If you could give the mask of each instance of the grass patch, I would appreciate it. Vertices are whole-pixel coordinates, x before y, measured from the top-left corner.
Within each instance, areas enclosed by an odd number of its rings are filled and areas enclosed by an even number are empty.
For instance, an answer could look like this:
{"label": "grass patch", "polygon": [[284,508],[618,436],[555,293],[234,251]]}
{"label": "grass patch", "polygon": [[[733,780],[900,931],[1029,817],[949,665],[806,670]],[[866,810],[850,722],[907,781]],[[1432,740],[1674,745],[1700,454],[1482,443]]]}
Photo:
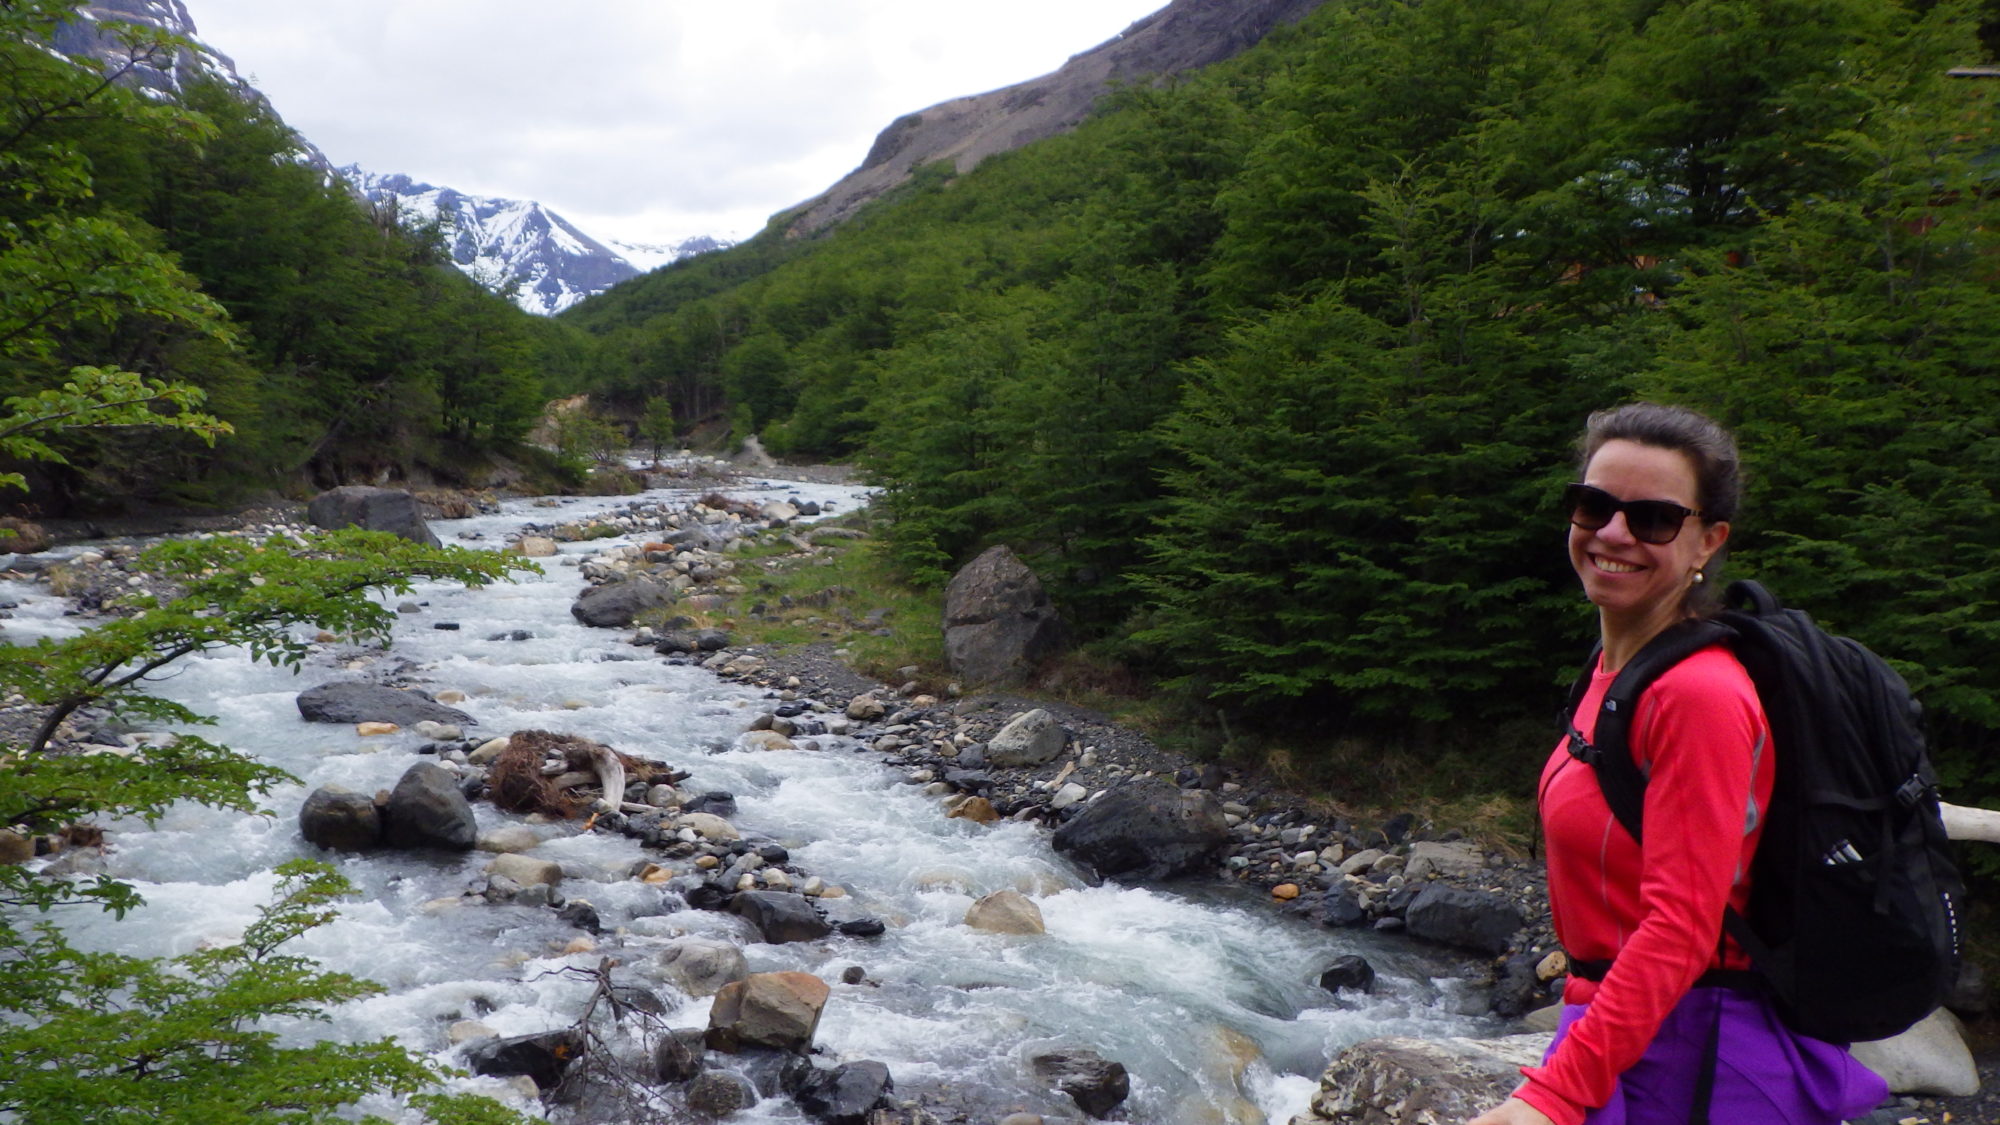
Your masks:
{"label": "grass patch", "polygon": [[[760,535],[731,558],[737,565],[736,579],[748,590],[722,609],[687,615],[699,625],[729,629],[742,643],[774,645],[832,644],[846,653],[846,663],[863,673],[895,684],[914,677],[925,691],[942,691],[948,679],[941,633],[943,591],[918,589],[903,582],[877,540],[816,538],[810,551],[802,553],[781,534]],[[870,524],[864,512],[799,530],[803,536],[827,527],[867,532]],[[662,619],[686,612],[671,607],[660,614]]]}

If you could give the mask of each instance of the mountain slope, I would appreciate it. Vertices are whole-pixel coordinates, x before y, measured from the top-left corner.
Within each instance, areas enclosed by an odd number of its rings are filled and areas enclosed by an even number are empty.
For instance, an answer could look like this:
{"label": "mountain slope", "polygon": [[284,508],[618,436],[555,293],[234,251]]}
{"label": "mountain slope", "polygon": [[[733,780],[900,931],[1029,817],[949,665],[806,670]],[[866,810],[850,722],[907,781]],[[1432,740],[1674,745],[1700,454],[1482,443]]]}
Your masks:
{"label": "mountain slope", "polygon": [[1163,77],[1199,68],[1233,56],[1256,43],[1278,25],[1295,22],[1319,6],[1324,0],[1178,0],[1136,23],[1114,39],[1075,56],[1053,74],[991,92],[954,99],[899,118],[880,133],[862,165],[819,196],[800,206],[786,226],[791,234],[809,234],[844,221],[869,202],[908,179],[916,168],[935,161],[951,160],[958,172],[968,171],[985,158],[1073,128],[1114,85]]}

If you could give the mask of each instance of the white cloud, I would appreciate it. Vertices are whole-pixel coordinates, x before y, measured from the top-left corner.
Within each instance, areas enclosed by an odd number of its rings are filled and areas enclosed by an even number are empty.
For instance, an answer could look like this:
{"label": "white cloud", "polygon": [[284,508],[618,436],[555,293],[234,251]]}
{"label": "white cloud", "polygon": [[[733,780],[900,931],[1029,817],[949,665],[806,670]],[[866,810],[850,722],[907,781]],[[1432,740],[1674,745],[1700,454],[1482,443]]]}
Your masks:
{"label": "white cloud", "polygon": [[484,194],[538,199],[600,237],[661,240],[697,234],[748,236],[771,214],[813,196],[860,163],[876,133],[901,113],[1043,75],[1164,4],[1166,0],[1011,0],[1007,4],[928,0],[418,0],[186,0],[201,36],[268,95],[286,121],[335,159]]}

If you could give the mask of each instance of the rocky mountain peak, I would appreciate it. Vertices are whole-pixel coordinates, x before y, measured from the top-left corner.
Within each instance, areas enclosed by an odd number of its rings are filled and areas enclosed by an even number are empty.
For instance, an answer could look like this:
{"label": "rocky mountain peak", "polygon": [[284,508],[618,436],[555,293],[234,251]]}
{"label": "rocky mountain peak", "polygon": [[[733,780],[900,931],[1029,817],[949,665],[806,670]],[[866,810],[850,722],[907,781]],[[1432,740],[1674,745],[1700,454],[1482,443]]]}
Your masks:
{"label": "rocky mountain peak", "polygon": [[791,214],[787,227],[790,235],[808,235],[845,220],[867,203],[907,180],[916,167],[949,158],[961,174],[985,158],[1072,129],[1115,84],[1159,79],[1229,58],[1252,46],[1279,25],[1294,22],[1319,6],[1324,0],[1174,0],[1163,9],[1136,22],[1107,43],[1076,55],[1053,74],[994,91],[955,99],[898,118],[880,133],[860,167]]}

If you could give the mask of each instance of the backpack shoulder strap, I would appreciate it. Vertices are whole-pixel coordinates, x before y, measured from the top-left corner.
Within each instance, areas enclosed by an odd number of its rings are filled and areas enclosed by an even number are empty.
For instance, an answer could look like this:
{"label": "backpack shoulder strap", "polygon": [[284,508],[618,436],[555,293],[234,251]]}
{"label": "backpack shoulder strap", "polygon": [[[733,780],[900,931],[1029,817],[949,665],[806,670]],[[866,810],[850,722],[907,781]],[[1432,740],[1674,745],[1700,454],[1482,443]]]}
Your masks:
{"label": "backpack shoulder strap", "polygon": [[1695,620],[1674,625],[1651,640],[1616,676],[1601,703],[1589,746],[1595,751],[1587,757],[1595,769],[1607,803],[1618,820],[1636,841],[1641,839],[1643,802],[1646,778],[1633,760],[1628,737],[1640,695],[1662,674],[1693,653],[1732,636],[1734,631],[1715,621]]}

